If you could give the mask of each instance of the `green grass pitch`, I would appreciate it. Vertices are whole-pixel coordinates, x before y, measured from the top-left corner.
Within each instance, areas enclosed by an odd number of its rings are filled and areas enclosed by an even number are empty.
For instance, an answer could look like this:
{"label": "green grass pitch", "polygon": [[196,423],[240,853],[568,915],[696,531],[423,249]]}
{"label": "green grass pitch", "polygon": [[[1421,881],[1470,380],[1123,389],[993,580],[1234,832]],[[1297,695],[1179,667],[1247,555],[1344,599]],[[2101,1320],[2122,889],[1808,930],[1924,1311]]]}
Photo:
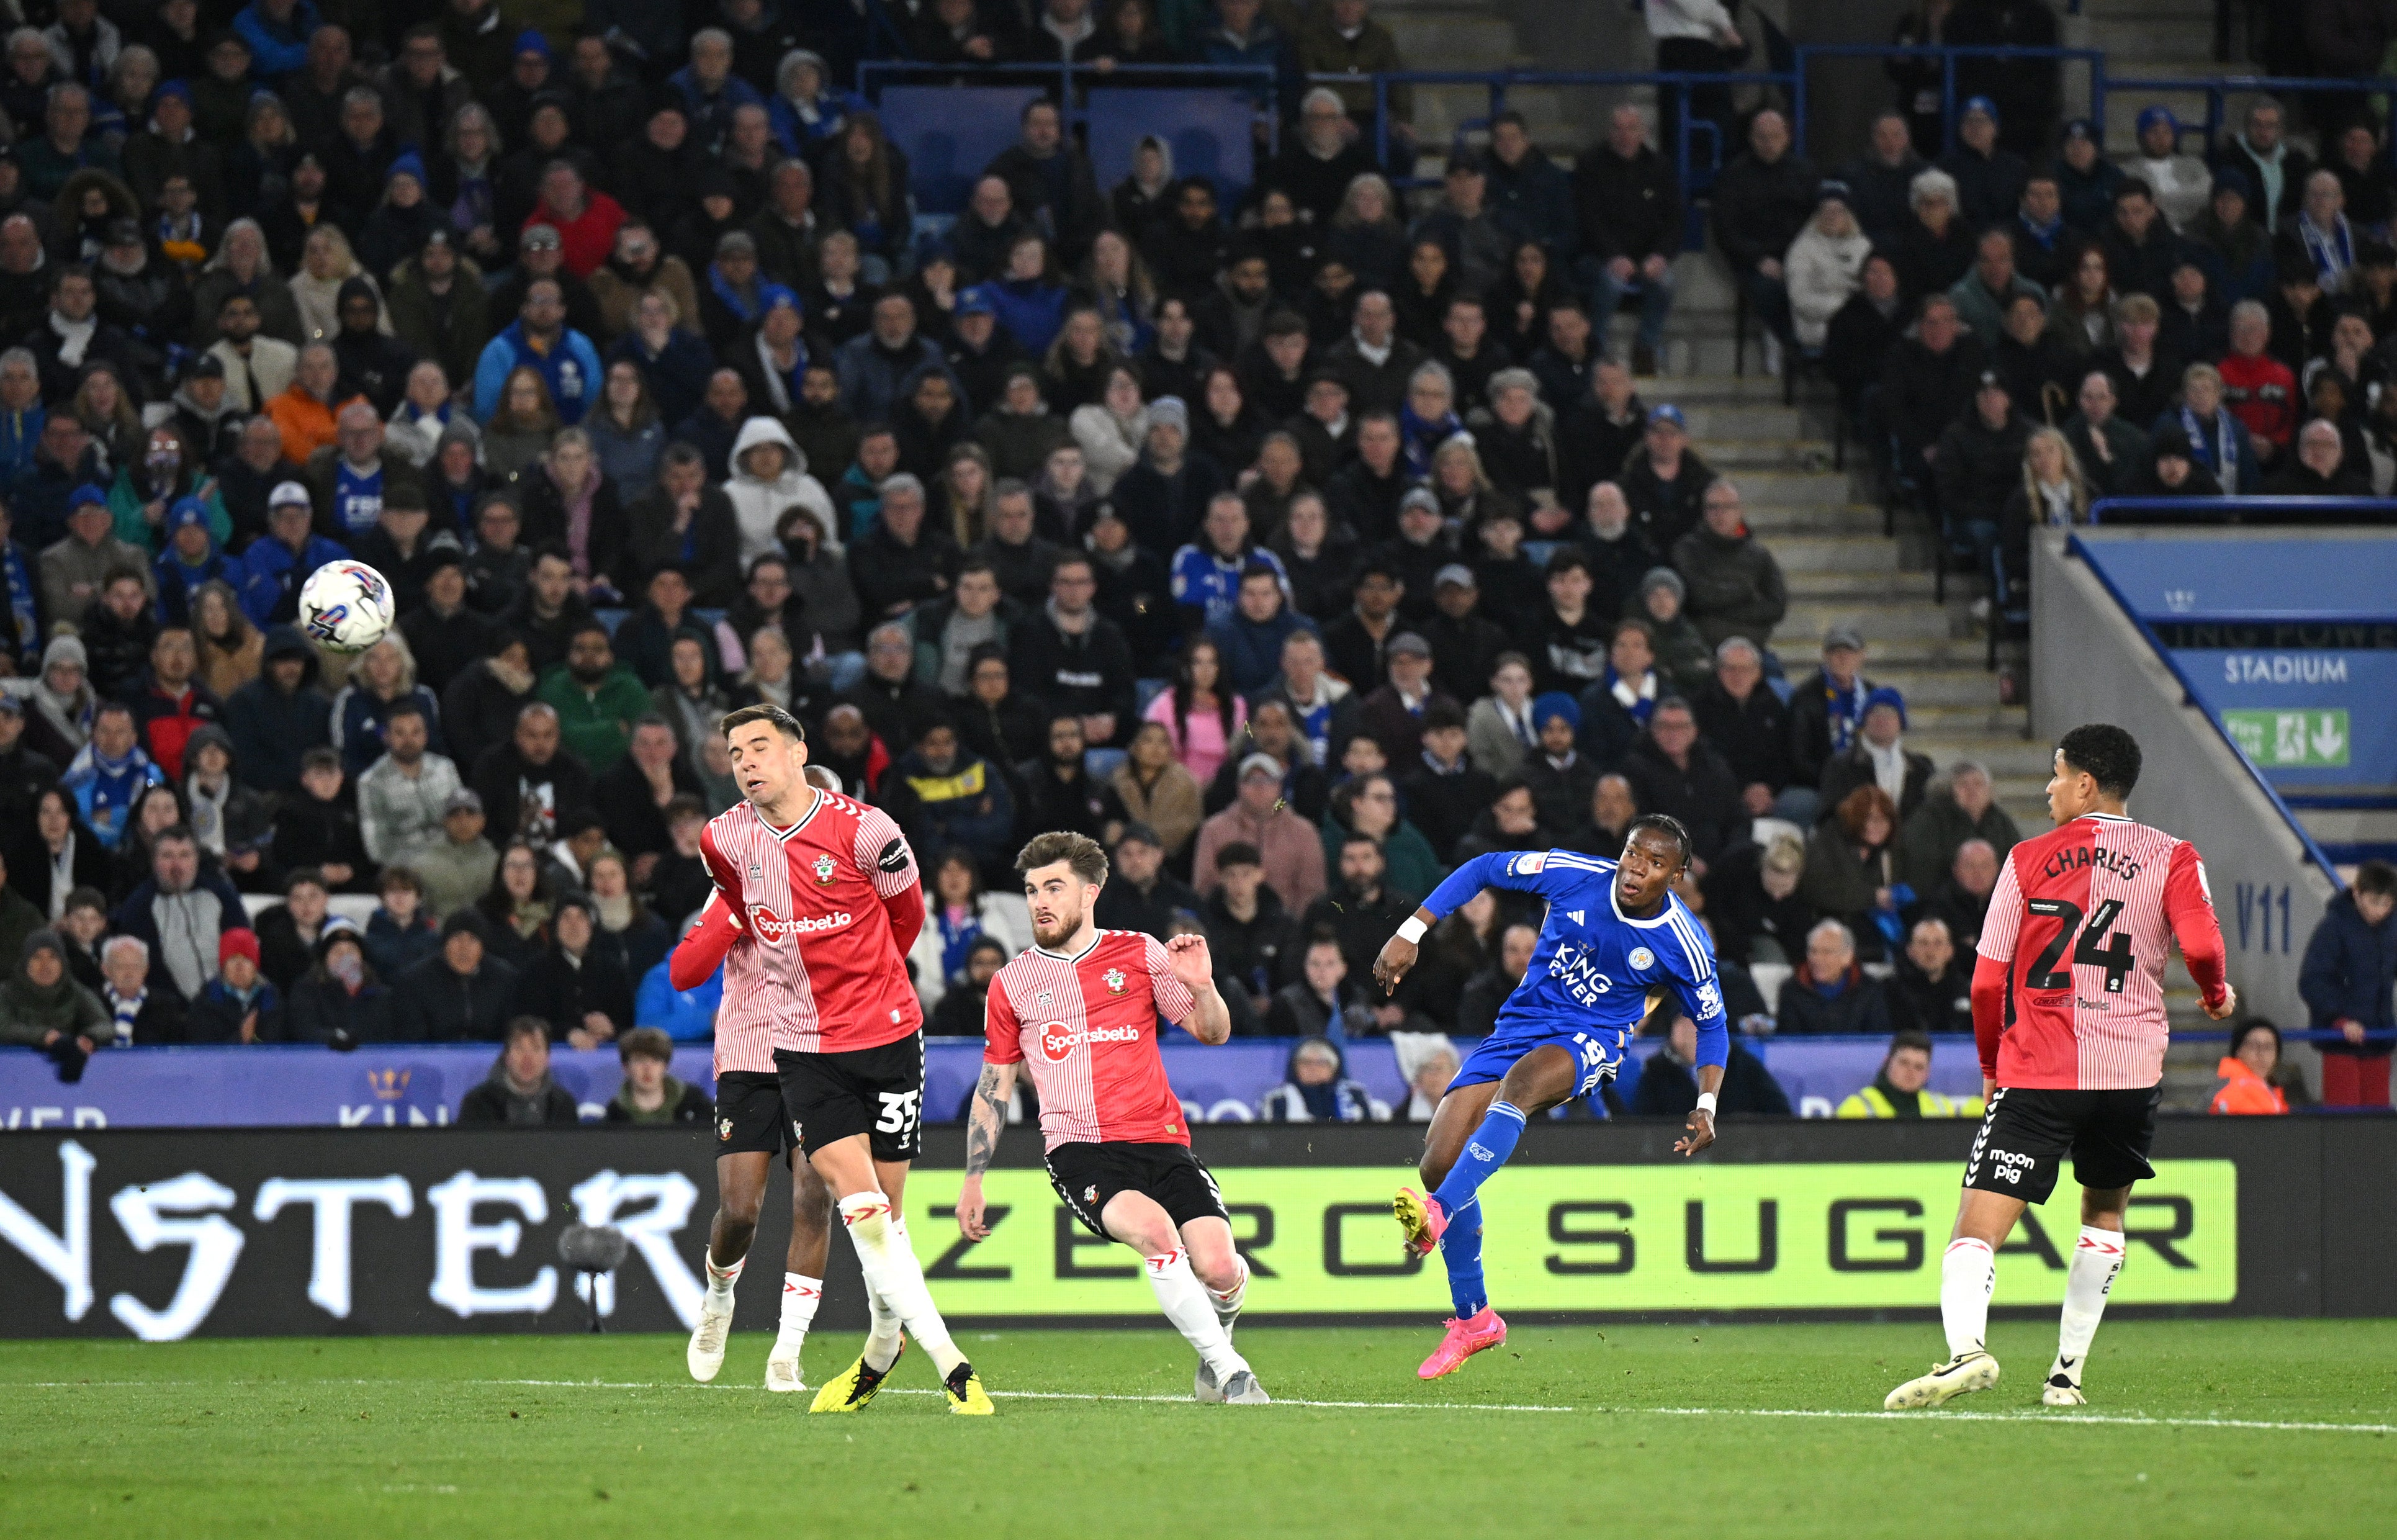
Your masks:
{"label": "green grass pitch", "polygon": [[[1192,1355],[1165,1331],[961,1331],[999,1406],[989,1421],[947,1415],[923,1357],[911,1351],[889,1392],[858,1416],[819,1416],[760,1387],[767,1337],[737,1335],[717,1386],[688,1382],[681,1338],[569,1336],[0,1345],[0,1534],[10,1536],[405,1535],[966,1534],[976,1536],[1535,1534],[1832,1535],[2358,1536],[2397,1526],[2397,1321],[2123,1320],[2104,1327],[2091,1361],[2085,1411],[2044,1413],[2036,1387],[2054,1348],[2053,1322],[2001,1321],[1992,1332],[2005,1383],[1945,1413],[1881,1416],[1881,1396],[1940,1353],[1935,1324],[1516,1327],[1507,1345],[1433,1386],[1413,1376],[1436,1330],[1246,1328],[1239,1340],[1279,1405],[1245,1409],[1189,1404]],[[845,1365],[857,1342],[822,1333],[806,1349],[810,1386]]]}

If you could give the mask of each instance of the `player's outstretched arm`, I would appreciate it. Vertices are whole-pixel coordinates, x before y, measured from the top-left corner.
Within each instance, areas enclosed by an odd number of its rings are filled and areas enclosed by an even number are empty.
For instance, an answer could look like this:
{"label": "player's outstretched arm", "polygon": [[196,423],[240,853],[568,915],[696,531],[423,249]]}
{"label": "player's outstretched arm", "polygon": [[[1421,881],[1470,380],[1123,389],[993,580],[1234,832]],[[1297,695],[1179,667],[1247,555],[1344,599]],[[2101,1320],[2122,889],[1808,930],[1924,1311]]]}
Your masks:
{"label": "player's outstretched arm", "polygon": [[1560,851],[1504,851],[1488,853],[1463,863],[1440,882],[1377,957],[1373,971],[1375,981],[1390,993],[1417,961],[1421,936],[1433,925],[1488,886],[1553,897],[1566,881],[1578,880],[1587,858],[1573,855],[1570,874],[1562,864],[1552,872],[1549,859]]}
{"label": "player's outstretched arm", "polygon": [[677,991],[694,988],[710,977],[722,963],[734,941],[743,933],[740,924],[719,892],[711,895],[698,920],[676,946],[669,964],[669,981]]}
{"label": "player's outstretched arm", "polygon": [[970,1240],[980,1241],[991,1233],[985,1222],[982,1175],[994,1158],[998,1138],[1003,1130],[1015,1076],[1015,1065],[984,1063],[968,1111],[968,1141],[965,1182],[955,1212],[961,1233]]}
{"label": "player's outstretched arm", "polygon": [[1204,936],[1184,935],[1172,938],[1164,944],[1173,977],[1190,992],[1195,1007],[1182,1024],[1199,1042],[1214,1047],[1227,1041],[1232,1031],[1228,1007],[1214,982],[1210,946]]}
{"label": "player's outstretched arm", "polygon": [[[1693,1109],[1685,1123],[1685,1136],[1674,1143],[1675,1151],[1688,1157],[1707,1148],[1716,1142],[1715,1114],[1709,1105],[1702,1105]],[[1713,1096],[1719,1092],[1725,1075],[1725,1066],[1719,1065],[1701,1065],[1696,1071],[1701,1095]]]}

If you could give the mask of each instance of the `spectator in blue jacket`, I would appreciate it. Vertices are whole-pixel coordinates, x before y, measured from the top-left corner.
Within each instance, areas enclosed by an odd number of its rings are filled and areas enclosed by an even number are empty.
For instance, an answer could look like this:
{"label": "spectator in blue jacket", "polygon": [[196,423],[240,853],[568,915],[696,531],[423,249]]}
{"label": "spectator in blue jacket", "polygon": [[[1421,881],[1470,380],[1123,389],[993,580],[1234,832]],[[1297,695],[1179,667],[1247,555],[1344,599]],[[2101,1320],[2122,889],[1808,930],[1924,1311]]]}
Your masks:
{"label": "spectator in blue jacket", "polygon": [[517,367],[530,368],[542,376],[564,426],[576,425],[596,399],[604,376],[598,355],[591,339],[565,325],[566,310],[563,287],[556,279],[538,279],[528,285],[517,320],[491,340],[478,360],[475,381],[475,415],[487,422],[497,407],[506,380]]}
{"label": "spectator in blue jacket", "polygon": [[13,346],[0,356],[0,494],[13,498],[20,482],[33,476],[37,469],[35,456],[47,415],[42,403],[38,364],[31,350]]}
{"label": "spectator in blue jacket", "polygon": [[210,530],[207,507],[196,498],[187,497],[177,500],[167,512],[163,532],[166,548],[154,565],[159,618],[163,623],[184,624],[189,623],[191,596],[204,583],[217,580],[237,587],[248,575],[243,563],[223,554]]}
{"label": "spectator in blue jacket", "polygon": [[1037,231],[1024,230],[1011,243],[1003,269],[980,287],[1005,329],[1020,347],[1036,357],[1045,355],[1064,325],[1068,294],[1056,271],[1049,241]]}
{"label": "spectator in blue jacket", "polygon": [[253,542],[243,555],[237,587],[243,609],[252,623],[261,627],[296,619],[300,586],[323,564],[343,558],[348,554],[341,546],[314,531],[314,501],[307,488],[296,480],[280,483],[270,495],[267,535]]}
{"label": "spectator in blue jacket", "polygon": [[635,1020],[637,1026],[658,1027],[677,1042],[703,1042],[712,1038],[716,1013],[722,998],[724,984],[721,968],[690,990],[676,991],[670,980],[670,961],[660,961],[644,974],[636,995]]}
{"label": "spectator in blue jacket", "polygon": [[712,26],[700,31],[691,37],[690,62],[668,77],[670,85],[680,93],[688,108],[690,141],[708,155],[719,154],[730,131],[734,113],[743,106],[768,106],[757,88],[732,73],[734,44],[730,33]]}
{"label": "spectator in blue jacket", "polygon": [[261,80],[275,80],[301,70],[307,63],[309,40],[320,23],[318,13],[311,0],[253,0],[235,16],[232,26],[252,53],[254,73]]}
{"label": "spectator in blue jacket", "polygon": [[1252,696],[1268,687],[1280,672],[1284,644],[1292,634],[1316,634],[1315,622],[1292,609],[1282,574],[1266,560],[1248,562],[1240,570],[1237,599],[1232,613],[1209,624],[1205,634],[1216,647],[1231,689],[1241,696]]}
{"label": "spectator in blue jacket", "polygon": [[2341,1032],[2345,1041],[2319,1044],[2323,1059],[2322,1100],[2324,1105],[2389,1107],[2391,1042],[2364,1042],[2365,1033],[2388,1033],[2397,1028],[2391,996],[2397,996],[2397,868],[2383,861],[2364,862],[2349,890],[2334,898],[2307,944],[2298,983],[2314,1029]]}
{"label": "spectator in blue jacket", "polygon": [[315,687],[318,673],[318,656],[304,636],[288,623],[269,628],[264,638],[261,674],[234,691],[226,703],[223,717],[245,783],[261,791],[289,794],[300,790],[302,758],[310,750],[329,745],[330,703]]}
{"label": "spectator in blue jacket", "polygon": [[1252,542],[1246,505],[1239,493],[1221,490],[1211,497],[1198,538],[1175,551],[1171,566],[1171,591],[1184,616],[1185,629],[1193,635],[1236,616],[1240,589],[1250,570],[1262,568],[1287,588],[1287,576],[1279,556]]}

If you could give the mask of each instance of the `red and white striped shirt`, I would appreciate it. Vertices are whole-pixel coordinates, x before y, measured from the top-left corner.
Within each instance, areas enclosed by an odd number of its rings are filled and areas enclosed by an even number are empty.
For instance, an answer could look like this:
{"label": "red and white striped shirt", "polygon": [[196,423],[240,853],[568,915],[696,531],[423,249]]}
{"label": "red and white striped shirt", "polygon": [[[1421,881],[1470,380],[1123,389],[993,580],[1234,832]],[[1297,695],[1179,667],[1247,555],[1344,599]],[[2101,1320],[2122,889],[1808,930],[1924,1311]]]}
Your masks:
{"label": "red and white striped shirt", "polygon": [[878,1047],[920,1030],[922,1013],[904,961],[923,917],[916,859],[894,821],[883,810],[819,790],[807,813],[791,829],[776,830],[746,800],[712,821],[701,837],[701,854],[741,933],[725,957],[725,991],[717,1020],[718,1068],[773,1070],[772,1051],[842,1052]]}
{"label": "red and white striped shirt", "polygon": [[1181,1104],[1163,1070],[1158,1037],[1164,1023],[1186,1024],[1197,1011],[1193,992],[1173,975],[1163,943],[1143,932],[1103,931],[1072,958],[1037,947],[1022,952],[995,976],[987,996],[985,1062],[1027,1065],[1038,1093],[1046,1148],[1075,1142],[1190,1143]]}
{"label": "red and white striped shirt", "polygon": [[2169,1033],[2162,984],[2168,946],[2176,937],[2206,1000],[2218,1003],[2223,990],[2223,945],[2200,856],[2190,844],[2122,816],[2091,813],[2015,846],[2001,868],[1977,948],[1983,963],[1975,984],[1975,1018],[1984,1071],[2000,1086],[2047,1089],[2143,1089],[2159,1083]]}

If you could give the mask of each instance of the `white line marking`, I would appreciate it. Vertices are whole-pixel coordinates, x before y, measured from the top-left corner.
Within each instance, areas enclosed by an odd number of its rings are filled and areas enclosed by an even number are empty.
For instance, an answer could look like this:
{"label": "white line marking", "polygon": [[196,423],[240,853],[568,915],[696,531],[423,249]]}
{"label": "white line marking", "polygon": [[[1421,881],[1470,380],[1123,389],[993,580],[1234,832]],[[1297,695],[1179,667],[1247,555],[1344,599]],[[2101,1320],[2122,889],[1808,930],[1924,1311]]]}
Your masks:
{"label": "white line marking", "polygon": [[2291,1431],[2325,1431],[2384,1434],[2397,1433],[2397,1425],[2150,1416],[2135,1414],[2068,1413],[2033,1410],[2015,1412],[1962,1412],[1948,1410],[1932,1412],[1800,1409],[1623,1408],[1607,1411],[1627,1414],[1841,1419],[1845,1420],[1962,1420],[2040,1425],[2072,1424]]}
{"label": "white line marking", "polygon": [[[1620,1416],[1734,1417],[1935,1422],[1966,1421],[2040,1426],[2062,1424],[2274,1431],[2397,1434],[2397,1424],[2156,1416],[2134,1413],[2060,1413],[2042,1410],[1895,1412],[1857,1410],[1672,1407],[1582,1407],[1552,1404],[1328,1400],[1277,1398],[1272,1404],[1322,1409],[1565,1413]],[[541,1379],[486,1379],[463,1381],[349,1378],[345,1379],[0,1382],[0,1389],[62,1389],[275,1387],[298,1388],[313,1386],[378,1387],[472,1386],[570,1389],[764,1391],[749,1385]],[[1003,1390],[989,1392],[996,1399],[1197,1404],[1188,1397],[1090,1392]],[[898,1396],[939,1396],[942,1390],[894,1386],[880,1393]]]}

